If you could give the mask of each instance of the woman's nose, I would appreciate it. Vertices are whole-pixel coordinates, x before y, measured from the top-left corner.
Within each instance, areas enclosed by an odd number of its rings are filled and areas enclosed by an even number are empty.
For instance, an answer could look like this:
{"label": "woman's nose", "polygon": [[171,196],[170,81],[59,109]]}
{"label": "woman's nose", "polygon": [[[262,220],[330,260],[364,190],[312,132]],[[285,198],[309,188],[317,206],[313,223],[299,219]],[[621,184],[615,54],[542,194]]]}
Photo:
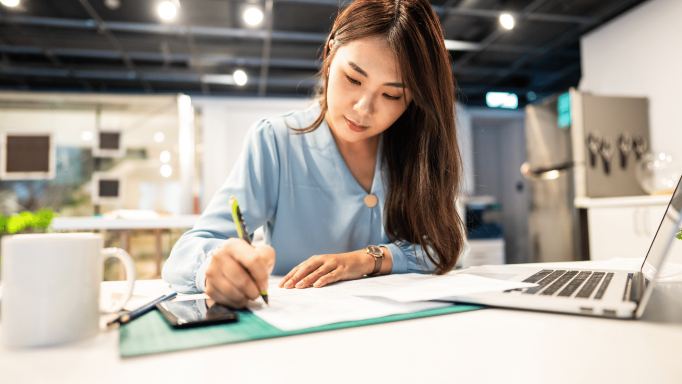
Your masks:
{"label": "woman's nose", "polygon": [[358,113],[365,115],[372,115],[374,111],[374,103],[371,96],[367,94],[363,94],[361,98],[355,103],[354,108]]}

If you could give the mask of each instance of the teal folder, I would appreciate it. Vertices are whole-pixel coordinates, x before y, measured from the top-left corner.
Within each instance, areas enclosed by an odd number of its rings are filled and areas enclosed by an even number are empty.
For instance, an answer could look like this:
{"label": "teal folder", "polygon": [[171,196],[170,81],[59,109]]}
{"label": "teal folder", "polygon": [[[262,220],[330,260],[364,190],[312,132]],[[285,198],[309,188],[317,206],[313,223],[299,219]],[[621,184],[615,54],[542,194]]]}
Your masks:
{"label": "teal folder", "polygon": [[240,318],[239,322],[235,323],[180,330],[174,330],[157,310],[152,311],[131,322],[120,327],[120,337],[119,348],[121,357],[130,357],[195,348],[288,336],[385,323],[462,312],[480,309],[484,307],[469,305],[454,305],[446,307],[411,313],[394,315],[364,320],[343,322],[293,331],[283,331],[262,320],[251,312],[247,310],[238,311]]}

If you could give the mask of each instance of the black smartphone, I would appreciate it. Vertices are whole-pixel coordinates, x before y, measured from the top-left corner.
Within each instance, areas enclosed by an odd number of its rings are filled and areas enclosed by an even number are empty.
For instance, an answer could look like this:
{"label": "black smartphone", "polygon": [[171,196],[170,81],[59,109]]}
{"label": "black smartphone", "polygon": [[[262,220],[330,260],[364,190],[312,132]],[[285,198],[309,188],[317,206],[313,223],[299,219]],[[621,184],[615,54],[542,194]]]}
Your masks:
{"label": "black smartphone", "polygon": [[156,307],[173,328],[180,329],[202,326],[226,323],[237,322],[239,318],[238,314],[227,307],[221,305],[216,303],[210,299],[197,299],[199,300],[177,301],[167,301],[156,304]]}

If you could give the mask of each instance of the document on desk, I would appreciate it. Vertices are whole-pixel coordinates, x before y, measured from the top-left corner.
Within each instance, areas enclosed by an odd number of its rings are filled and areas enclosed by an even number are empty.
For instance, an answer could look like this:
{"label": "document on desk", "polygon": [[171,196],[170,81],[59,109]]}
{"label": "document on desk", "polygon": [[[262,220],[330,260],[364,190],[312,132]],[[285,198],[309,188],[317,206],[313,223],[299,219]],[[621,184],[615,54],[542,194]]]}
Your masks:
{"label": "document on desk", "polygon": [[270,306],[259,302],[248,307],[254,314],[270,324],[284,331],[290,331],[347,321],[360,320],[446,307],[453,304],[440,302],[417,302],[403,303],[380,297],[360,297],[324,288],[290,289],[279,288],[276,284],[270,284],[268,291]]}
{"label": "document on desk", "polygon": [[355,296],[366,296],[381,297],[403,303],[416,301],[435,300],[468,294],[498,291],[536,286],[536,284],[506,281],[467,274],[431,275],[411,273],[409,274],[394,274],[335,283],[321,289],[333,290],[337,292]]}

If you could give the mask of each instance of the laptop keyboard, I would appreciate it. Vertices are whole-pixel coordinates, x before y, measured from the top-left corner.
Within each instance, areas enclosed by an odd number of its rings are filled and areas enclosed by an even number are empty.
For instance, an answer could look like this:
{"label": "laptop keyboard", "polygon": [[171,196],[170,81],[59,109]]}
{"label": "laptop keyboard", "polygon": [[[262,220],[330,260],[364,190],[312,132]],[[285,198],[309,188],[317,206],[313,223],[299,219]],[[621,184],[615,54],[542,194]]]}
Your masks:
{"label": "laptop keyboard", "polygon": [[544,269],[522,281],[525,282],[538,284],[538,286],[525,289],[517,289],[505,291],[506,293],[517,291],[530,295],[535,294],[549,296],[553,296],[583,298],[590,298],[596,289],[593,299],[600,300],[603,296],[615,273],[584,271],[550,270]]}

